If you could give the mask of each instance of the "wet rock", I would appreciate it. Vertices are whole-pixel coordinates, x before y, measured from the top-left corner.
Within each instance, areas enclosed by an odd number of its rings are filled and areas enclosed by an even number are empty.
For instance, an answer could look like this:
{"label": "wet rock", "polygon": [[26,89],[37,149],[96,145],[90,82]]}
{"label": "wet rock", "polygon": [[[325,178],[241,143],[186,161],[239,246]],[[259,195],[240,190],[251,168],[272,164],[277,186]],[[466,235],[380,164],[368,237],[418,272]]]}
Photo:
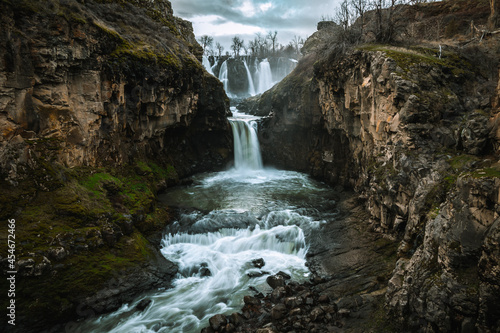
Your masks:
{"label": "wet rock", "polygon": [[314,322],[322,320],[324,318],[325,314],[324,310],[320,307],[315,307],[311,312],[309,316],[310,320]]}
{"label": "wet rock", "polygon": [[276,275],[276,276],[281,277],[285,280],[290,280],[291,278],[292,277],[288,274],[282,271],[279,271]]}
{"label": "wet rock", "polygon": [[227,318],[223,315],[219,314],[214,316],[209,319],[210,326],[213,330],[218,331],[225,327],[227,323]]}
{"label": "wet rock", "polygon": [[286,296],[286,291],[284,287],[278,287],[274,289],[271,294],[271,301],[275,303],[279,302],[282,298]]}
{"label": "wet rock", "polygon": [[261,304],[261,300],[255,297],[248,296],[244,296],[244,302],[246,305],[250,305],[257,306]]}
{"label": "wet rock", "polygon": [[284,317],[286,313],[286,307],[285,305],[280,303],[273,307],[271,311],[271,315],[273,320],[278,320]]}
{"label": "wet rock", "polygon": [[150,299],[143,299],[137,304],[135,308],[139,311],[143,311],[151,304],[152,300]]}
{"label": "wet rock", "polygon": [[275,275],[273,276],[269,276],[266,280],[266,281],[272,289],[274,289],[278,287],[284,287],[285,285],[285,279],[280,275]]}
{"label": "wet rock", "polygon": [[239,326],[244,322],[245,318],[239,313],[232,313],[229,317],[228,319],[231,324],[232,322],[235,326]]}
{"label": "wet rock", "polygon": [[247,273],[247,276],[251,278],[258,277],[269,274],[269,272],[263,271],[254,271],[256,272],[251,272]]}
{"label": "wet rock", "polygon": [[203,263],[199,265],[201,266],[200,267],[199,271],[200,277],[207,277],[212,275],[212,274],[209,268],[207,263]]}
{"label": "wet rock", "polygon": [[258,259],[252,260],[252,263],[254,267],[259,268],[263,268],[261,267],[265,266],[265,262],[264,259],[260,258]]}
{"label": "wet rock", "polygon": [[321,303],[326,303],[330,302],[328,295],[320,295],[318,299],[318,302]]}

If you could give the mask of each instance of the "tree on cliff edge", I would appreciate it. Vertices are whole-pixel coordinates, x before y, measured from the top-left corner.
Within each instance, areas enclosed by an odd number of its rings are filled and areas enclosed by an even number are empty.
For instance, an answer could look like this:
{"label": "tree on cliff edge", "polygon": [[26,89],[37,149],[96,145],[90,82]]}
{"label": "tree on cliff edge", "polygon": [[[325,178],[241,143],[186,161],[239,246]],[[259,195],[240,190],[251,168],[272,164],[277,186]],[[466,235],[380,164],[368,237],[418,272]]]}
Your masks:
{"label": "tree on cliff edge", "polygon": [[244,41],[238,36],[236,36],[232,38],[231,50],[232,49],[234,53],[235,58],[239,56],[239,53],[243,46]]}
{"label": "tree on cliff edge", "polygon": [[488,27],[490,30],[494,30],[499,27],[500,27],[500,20],[499,16],[500,8],[500,0],[490,0],[490,4],[491,12],[490,16],[488,20]]}
{"label": "tree on cliff edge", "polygon": [[204,35],[199,38],[199,41],[203,49],[203,53],[205,54],[206,50],[206,48],[210,48],[212,46],[213,42],[213,37],[206,35]]}

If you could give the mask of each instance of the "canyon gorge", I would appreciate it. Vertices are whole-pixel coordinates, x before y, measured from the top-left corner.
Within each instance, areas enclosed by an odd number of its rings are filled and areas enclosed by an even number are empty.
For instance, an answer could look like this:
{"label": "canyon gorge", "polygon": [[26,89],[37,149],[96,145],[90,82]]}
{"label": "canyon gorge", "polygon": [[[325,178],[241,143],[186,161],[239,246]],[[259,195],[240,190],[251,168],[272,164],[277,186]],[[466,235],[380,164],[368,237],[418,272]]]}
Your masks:
{"label": "canyon gorge", "polygon": [[[301,59],[242,57],[207,58],[195,38],[191,23],[175,16],[168,0],[0,0],[0,65],[0,214],[3,221],[16,220],[16,326],[9,325],[3,313],[0,328],[6,332],[110,332],[114,330],[234,332],[497,332],[500,325],[500,134],[499,127],[500,97],[500,27],[487,28],[491,12],[489,1],[444,1],[397,7],[397,30],[392,43],[379,43],[369,32],[375,13],[367,11],[362,44],[346,45],[341,41],[342,29],[332,22],[322,22],[304,44]],[[1,234],[0,262],[5,278],[10,271],[6,227]],[[204,251],[188,252],[185,246],[211,246]],[[156,322],[159,317],[178,312],[180,317]],[[177,304],[199,298],[188,310]],[[237,280],[228,290],[216,282]],[[193,294],[182,294],[193,279]],[[4,277],[0,285],[2,292],[10,290]],[[208,299],[218,300],[207,311]],[[2,299],[1,306],[7,308],[9,300]]]}

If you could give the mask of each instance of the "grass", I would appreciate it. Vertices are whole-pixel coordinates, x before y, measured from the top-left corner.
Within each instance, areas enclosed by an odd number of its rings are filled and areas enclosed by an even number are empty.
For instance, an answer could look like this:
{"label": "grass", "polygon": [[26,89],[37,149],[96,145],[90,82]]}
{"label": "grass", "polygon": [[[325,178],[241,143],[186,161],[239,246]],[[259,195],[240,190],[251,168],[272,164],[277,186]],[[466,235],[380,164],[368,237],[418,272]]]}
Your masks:
{"label": "grass", "polygon": [[416,67],[423,64],[448,68],[456,76],[460,76],[472,71],[473,67],[471,63],[460,57],[455,53],[445,51],[441,52],[441,58],[439,50],[417,46],[406,48],[387,45],[370,44],[359,47],[359,49],[367,51],[380,51],[385,53],[389,57],[394,60],[404,73],[408,73],[415,70]]}
{"label": "grass", "polygon": [[[69,169],[40,160],[36,163],[46,167],[31,174],[28,170],[26,180],[15,187],[2,183],[4,195],[0,196],[0,205],[6,218],[16,218],[16,260],[31,259],[38,265],[47,257],[51,262],[52,271],[38,276],[30,276],[19,279],[16,292],[20,316],[46,317],[50,313],[54,320],[74,315],[74,295],[90,295],[103,287],[121,271],[140,266],[152,258],[153,249],[146,237],[152,233],[161,231],[170,219],[167,209],[156,204],[156,183],[166,176],[175,179],[177,174],[173,166],[163,166],[143,160],[117,169],[101,169],[96,172],[90,168]],[[119,229],[123,224],[126,215],[138,216],[130,234],[117,236],[115,241],[110,243],[102,235],[105,228]],[[66,251],[66,256],[57,258],[50,254],[62,246]],[[43,191],[35,185],[40,179],[44,179]],[[33,146],[44,144],[53,145],[54,141],[49,140],[45,143],[33,142]],[[0,256],[6,257],[7,247],[1,247]],[[145,175],[140,171],[148,171]]]}

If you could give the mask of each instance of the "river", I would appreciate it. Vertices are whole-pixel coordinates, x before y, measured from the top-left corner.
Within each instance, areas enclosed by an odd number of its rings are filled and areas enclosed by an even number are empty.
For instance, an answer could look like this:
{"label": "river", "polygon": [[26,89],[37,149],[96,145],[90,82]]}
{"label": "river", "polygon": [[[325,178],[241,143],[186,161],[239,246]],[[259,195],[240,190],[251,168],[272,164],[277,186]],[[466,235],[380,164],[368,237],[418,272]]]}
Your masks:
{"label": "river", "polygon": [[[321,224],[334,220],[336,215],[335,193],[331,188],[301,173],[262,167],[256,131],[256,118],[236,113],[230,119],[235,140],[235,166],[227,171],[194,175],[192,185],[173,187],[159,198],[168,205],[180,209],[179,218],[165,230],[161,252],[165,257],[178,264],[179,270],[171,289],[156,291],[123,306],[116,312],[82,323],[81,332],[198,332],[208,324],[208,318],[219,313],[228,314],[239,311],[243,305],[243,296],[253,294],[256,290],[265,294],[270,290],[266,282],[267,276],[283,271],[299,282],[308,279],[310,274],[306,264],[306,255],[309,245],[308,239]],[[152,300],[144,311],[133,310],[142,299]]]}

